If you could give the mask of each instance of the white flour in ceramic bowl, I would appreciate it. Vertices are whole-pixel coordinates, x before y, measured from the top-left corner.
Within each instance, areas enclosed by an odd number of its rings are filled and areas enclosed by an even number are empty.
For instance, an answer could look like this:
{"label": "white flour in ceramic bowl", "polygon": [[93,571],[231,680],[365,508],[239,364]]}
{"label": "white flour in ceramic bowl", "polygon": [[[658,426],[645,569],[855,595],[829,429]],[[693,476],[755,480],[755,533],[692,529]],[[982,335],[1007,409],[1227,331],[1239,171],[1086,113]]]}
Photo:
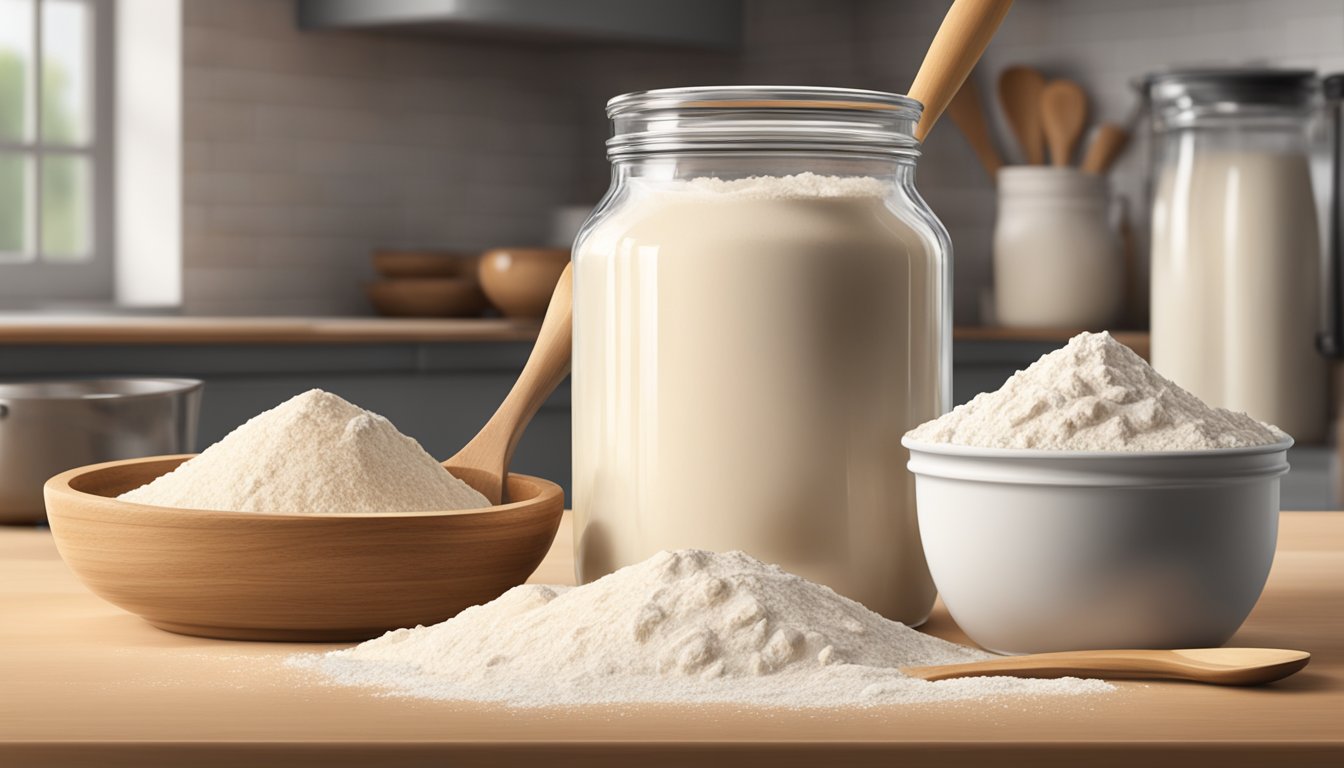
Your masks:
{"label": "white flour in ceramic bowl", "polygon": [[1009,379],[999,390],[982,394],[937,419],[925,423],[906,434],[916,442],[990,448],[1074,451],[1186,451],[1271,445],[1287,439],[1285,432],[1245,414],[1212,407],[1155,371],[1145,360],[1106,333],[1082,333]]}
{"label": "white flour in ceramic bowl", "polygon": [[354,405],[335,395],[314,388],[250,419],[205,451],[152,482],[119,496],[122,500],[149,505],[202,510],[310,514],[384,513],[472,509],[490,506],[486,498],[449,472],[413,439],[401,433],[385,418]]}
{"label": "white flour in ceramic bowl", "polygon": [[438,625],[397,630],[349,649],[290,658],[290,665],[315,671],[337,684],[372,687],[386,694],[433,699],[496,702],[519,707],[564,706],[611,703],[723,703],[794,708],[854,707],[1006,697],[1095,694],[1113,690],[1103,680],[1036,680],[996,677],[929,682],[902,675],[898,667],[966,662],[986,658],[988,654],[929,636],[887,619],[824,587],[738,552],[718,554],[697,550],[666,551],[580,587],[523,585]]}

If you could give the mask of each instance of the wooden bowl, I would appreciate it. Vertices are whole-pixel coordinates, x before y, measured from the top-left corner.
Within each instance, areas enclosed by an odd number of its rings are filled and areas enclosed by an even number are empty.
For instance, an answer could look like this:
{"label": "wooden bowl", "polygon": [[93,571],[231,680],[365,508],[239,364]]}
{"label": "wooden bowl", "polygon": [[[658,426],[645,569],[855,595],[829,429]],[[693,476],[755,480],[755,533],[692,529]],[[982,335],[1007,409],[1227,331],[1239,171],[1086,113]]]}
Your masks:
{"label": "wooden bowl", "polygon": [[387,278],[474,277],[477,257],[448,251],[381,249],[372,253],[372,264],[378,275]]}
{"label": "wooden bowl", "polygon": [[476,511],[312,515],[222,512],[148,506],[116,500],[116,496],[167,472],[192,456],[183,455],[110,462],[71,470],[49,479],[44,490],[51,530],[62,558],[92,592],[160,628],[176,633],[226,639],[305,641],[345,641],[367,639],[391,629],[441,622],[468,607],[489,601],[529,578],[550,547],[561,518],[564,492],[556,483],[511,473],[508,483],[509,497],[520,501]]}
{"label": "wooden bowl", "polygon": [[366,287],[367,295],[376,310],[382,315],[400,317],[470,317],[479,315],[486,305],[486,300],[477,281],[470,277],[449,278],[418,278],[388,279],[369,283]]}
{"label": "wooden bowl", "polygon": [[571,258],[569,249],[543,248],[502,248],[489,251],[481,256],[478,267],[478,274],[481,287],[492,304],[508,317],[539,318],[544,315],[562,271]]}

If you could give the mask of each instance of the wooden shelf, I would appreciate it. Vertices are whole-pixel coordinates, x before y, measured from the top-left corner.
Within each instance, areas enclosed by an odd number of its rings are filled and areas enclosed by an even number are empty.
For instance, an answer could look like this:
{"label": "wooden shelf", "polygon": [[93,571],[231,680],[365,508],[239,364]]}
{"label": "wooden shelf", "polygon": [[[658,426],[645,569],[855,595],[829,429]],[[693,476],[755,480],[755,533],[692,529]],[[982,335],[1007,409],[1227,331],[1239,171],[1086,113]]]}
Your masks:
{"label": "wooden shelf", "polygon": [[[51,316],[45,315],[0,315],[0,344],[339,344],[366,343],[534,341],[540,322],[490,318],[450,319],[419,319],[363,317],[218,317],[142,316]],[[1080,331],[1065,329],[1020,329],[993,327],[956,327],[953,339],[960,342],[1064,342]],[[1111,335],[1147,357],[1148,337],[1147,332],[1116,331]]]}
{"label": "wooden shelf", "polygon": [[332,344],[450,342],[502,342],[535,340],[539,321],[521,321],[498,318],[426,319],[337,317],[317,318],[289,317],[221,317],[217,318],[158,316],[150,317],[94,316],[54,317],[14,315],[0,318],[0,344]]}

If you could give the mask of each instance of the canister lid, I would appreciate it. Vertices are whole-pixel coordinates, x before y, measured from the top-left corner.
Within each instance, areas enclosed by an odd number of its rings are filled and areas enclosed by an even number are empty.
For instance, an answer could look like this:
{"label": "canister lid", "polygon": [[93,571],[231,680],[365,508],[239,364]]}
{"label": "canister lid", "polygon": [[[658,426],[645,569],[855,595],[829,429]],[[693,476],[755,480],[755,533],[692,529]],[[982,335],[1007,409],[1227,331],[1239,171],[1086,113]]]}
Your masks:
{"label": "canister lid", "polygon": [[1302,69],[1243,68],[1200,68],[1150,74],[1143,80],[1143,87],[1158,112],[1167,109],[1208,109],[1214,111],[1230,111],[1244,107],[1297,108],[1308,106],[1314,94],[1317,81],[1315,71]]}

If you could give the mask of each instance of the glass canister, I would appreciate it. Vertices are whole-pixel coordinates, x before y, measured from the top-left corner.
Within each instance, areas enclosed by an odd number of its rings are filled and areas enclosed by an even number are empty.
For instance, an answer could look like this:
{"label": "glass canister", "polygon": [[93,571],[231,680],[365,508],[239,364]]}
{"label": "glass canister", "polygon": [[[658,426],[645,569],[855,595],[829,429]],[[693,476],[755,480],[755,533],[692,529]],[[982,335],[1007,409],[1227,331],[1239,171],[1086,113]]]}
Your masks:
{"label": "glass canister", "polygon": [[1322,441],[1325,437],[1327,377],[1323,360],[1314,348],[1319,306],[1320,233],[1309,163],[1309,128],[1316,109],[1317,80],[1312,72],[1295,70],[1201,70],[1154,75],[1146,81],[1156,139],[1152,223],[1151,344],[1153,367],[1210,404],[1244,412],[1282,427],[1301,443]]}
{"label": "glass canister", "polygon": [[893,619],[916,625],[926,619],[935,595],[917,530],[913,481],[900,440],[905,431],[946,411],[950,400],[950,242],[946,231],[915,190],[917,101],[893,94],[832,88],[718,87],[661,90],[623,95],[610,101],[612,187],[578,235],[574,248],[573,491],[577,577],[582,584],[666,549],[740,550],[829,586]]}

